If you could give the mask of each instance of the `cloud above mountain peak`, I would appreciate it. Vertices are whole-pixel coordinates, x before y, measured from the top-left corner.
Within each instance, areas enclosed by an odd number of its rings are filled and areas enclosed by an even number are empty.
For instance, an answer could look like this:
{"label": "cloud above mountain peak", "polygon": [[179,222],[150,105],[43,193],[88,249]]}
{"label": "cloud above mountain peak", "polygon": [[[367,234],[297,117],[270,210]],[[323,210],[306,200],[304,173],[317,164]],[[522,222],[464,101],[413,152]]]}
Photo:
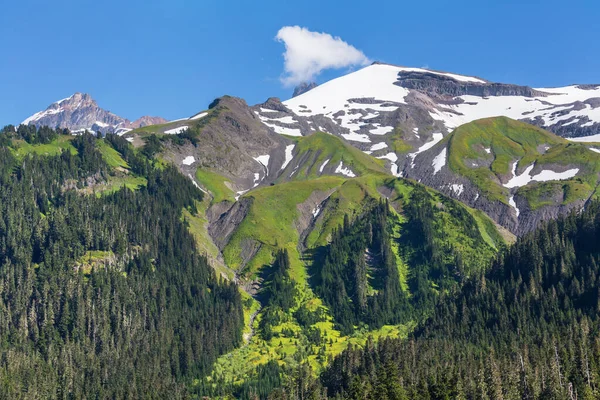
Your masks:
{"label": "cloud above mountain peak", "polygon": [[311,81],[323,71],[329,69],[337,69],[349,67],[368,65],[370,61],[363,52],[344,41],[339,37],[335,37],[327,33],[314,32],[299,26],[286,26],[281,28],[277,34],[276,39],[284,44],[286,49],[284,53],[284,73],[281,80],[284,85],[291,86],[304,82]]}

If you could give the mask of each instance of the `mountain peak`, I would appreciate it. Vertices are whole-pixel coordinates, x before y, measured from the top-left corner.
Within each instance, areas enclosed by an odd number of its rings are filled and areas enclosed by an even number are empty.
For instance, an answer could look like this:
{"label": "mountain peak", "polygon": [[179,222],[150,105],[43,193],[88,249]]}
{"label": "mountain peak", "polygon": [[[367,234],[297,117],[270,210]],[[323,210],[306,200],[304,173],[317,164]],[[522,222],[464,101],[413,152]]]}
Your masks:
{"label": "mountain peak", "polygon": [[313,89],[319,85],[317,83],[313,81],[314,82],[304,82],[295,87],[292,97],[296,97],[309,91]]}
{"label": "mountain peak", "polygon": [[132,123],[127,119],[116,115],[100,107],[90,94],[77,92],[68,97],[55,102],[50,105],[44,110],[36,113],[23,121],[23,125],[47,126],[51,127],[66,128],[74,132],[82,132],[86,130],[94,132],[99,131],[104,134],[109,133],[124,133],[132,129],[144,126],[156,124],[165,123],[166,119],[159,117],[153,117],[145,116],[140,118]]}

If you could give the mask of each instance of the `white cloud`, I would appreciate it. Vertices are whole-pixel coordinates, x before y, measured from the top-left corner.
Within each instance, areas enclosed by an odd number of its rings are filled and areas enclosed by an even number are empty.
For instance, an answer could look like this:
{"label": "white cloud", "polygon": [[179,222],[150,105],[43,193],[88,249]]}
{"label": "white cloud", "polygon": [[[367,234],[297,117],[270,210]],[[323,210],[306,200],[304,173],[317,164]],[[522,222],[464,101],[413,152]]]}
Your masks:
{"label": "white cloud", "polygon": [[281,79],[284,84],[289,86],[312,80],[325,69],[336,69],[355,66],[366,65],[371,61],[362,52],[345,42],[341,38],[332,36],[326,33],[313,32],[298,26],[287,26],[280,29],[276,37],[277,40],[284,43],[286,48],[284,55],[284,66],[285,74]]}

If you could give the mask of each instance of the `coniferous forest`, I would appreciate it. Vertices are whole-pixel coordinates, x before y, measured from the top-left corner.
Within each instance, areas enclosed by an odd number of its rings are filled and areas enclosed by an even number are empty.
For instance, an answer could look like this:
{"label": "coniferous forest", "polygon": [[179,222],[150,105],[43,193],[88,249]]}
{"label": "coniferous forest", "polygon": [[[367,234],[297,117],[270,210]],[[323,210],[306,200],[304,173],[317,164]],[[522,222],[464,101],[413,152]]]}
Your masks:
{"label": "coniferous forest", "polygon": [[140,152],[134,153],[123,138],[109,136],[106,141],[120,151],[132,170],[146,177],[148,184],[135,191],[123,188],[111,194],[81,195],[77,190],[109,179],[111,171],[98,150],[98,139],[88,134],[75,137],[71,142],[76,151],[63,151],[55,156],[30,154],[18,161],[9,145],[14,142],[47,143],[68,132],[21,126],[17,129],[8,126],[0,134],[0,356],[0,398],[187,398],[187,381],[209,371],[216,357],[240,344],[243,321],[240,297],[235,284],[220,281],[199,252],[180,215],[184,208],[194,211],[203,193],[173,167],[159,167]]}
{"label": "coniferous forest", "polygon": [[321,376],[321,382],[329,396],[357,399],[595,399],[600,397],[600,344],[598,315],[600,310],[600,278],[598,268],[600,257],[600,203],[592,203],[582,212],[545,224],[536,231],[520,239],[508,250],[499,255],[487,273],[481,273],[469,280],[458,295],[441,298],[430,318],[407,340],[384,340],[378,343],[369,342],[364,349],[351,348],[338,357]]}

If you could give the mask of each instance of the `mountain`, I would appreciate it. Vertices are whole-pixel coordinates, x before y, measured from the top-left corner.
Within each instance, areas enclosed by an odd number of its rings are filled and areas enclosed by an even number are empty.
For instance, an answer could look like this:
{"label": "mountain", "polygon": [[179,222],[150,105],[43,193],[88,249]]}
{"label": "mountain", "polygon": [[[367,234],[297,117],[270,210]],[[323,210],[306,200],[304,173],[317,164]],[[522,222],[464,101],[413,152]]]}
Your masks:
{"label": "mountain", "polygon": [[340,135],[366,149],[366,143],[374,143],[385,138],[399,129],[409,136],[410,144],[424,143],[418,135],[429,132],[439,132],[444,134],[463,124],[486,117],[504,116],[534,124],[563,137],[582,137],[600,134],[600,85],[575,85],[558,88],[533,88],[511,84],[493,83],[479,78],[418,68],[409,68],[378,63],[325,83],[310,91],[282,103],[283,108],[265,106],[256,110],[264,120],[285,130],[298,130],[298,135],[320,127],[330,133]]}
{"label": "mountain", "polygon": [[[172,121],[143,119],[134,124],[101,109],[88,95],[78,95],[54,104],[26,124],[0,130],[0,194],[8,218],[0,220],[0,263],[8,256],[10,267],[0,264],[0,278],[7,295],[0,297],[0,309],[11,313],[0,333],[3,351],[15,351],[0,373],[12,393],[51,398],[55,391],[77,395],[88,388],[102,397],[144,397],[144,387],[199,398],[277,398],[277,389],[328,391],[331,395],[406,398],[430,389],[430,398],[456,398],[441,378],[426,364],[443,366],[444,348],[457,360],[466,360],[452,382],[460,382],[473,399],[499,396],[472,394],[480,387],[498,388],[491,365],[499,363],[508,382],[514,382],[516,348],[491,347],[505,358],[469,356],[490,343],[478,340],[497,324],[508,324],[510,332],[519,332],[525,321],[535,343],[554,343],[529,328],[546,323],[528,312],[573,300],[577,315],[594,308],[597,255],[580,253],[582,242],[596,238],[592,231],[600,176],[600,145],[568,140],[552,131],[554,125],[535,126],[549,114],[550,102],[523,117],[484,114],[493,98],[513,102],[502,109],[506,114],[524,98],[529,106],[553,97],[552,91],[505,84],[443,72],[375,64],[282,102],[274,97],[253,107],[237,97],[222,96],[189,118]],[[104,137],[35,126],[62,119],[108,124]],[[420,380],[415,382],[395,369],[386,360],[411,368],[393,355],[409,354]],[[562,111],[585,111],[590,121],[595,117],[592,97]],[[414,355],[404,340],[385,353],[387,339],[410,336],[419,350]],[[535,390],[548,387],[545,369],[533,373]],[[542,222],[582,208],[584,212],[547,226]],[[56,380],[51,370],[68,370],[76,383]],[[562,359],[575,351],[562,344],[550,355]],[[88,354],[95,364],[87,369],[76,369]],[[27,375],[23,366],[37,363],[37,375]],[[386,395],[370,391],[377,378],[378,390],[389,383]],[[522,338],[509,333],[505,337],[509,345]],[[540,360],[524,353],[523,358],[533,364]],[[552,326],[552,332],[568,337],[567,332]],[[489,358],[489,369],[474,370]],[[113,359],[120,368],[106,371]],[[351,384],[351,376],[369,375]],[[577,257],[588,270],[578,271]],[[376,354],[375,340],[385,349]],[[472,325],[479,337],[466,332]],[[482,376],[477,382],[463,376]],[[460,107],[475,107],[470,114]]]}
{"label": "mountain", "polygon": [[114,114],[99,107],[97,103],[89,94],[80,93],[77,93],[67,98],[51,104],[46,110],[38,112],[28,118],[22,122],[23,125],[48,126],[54,128],[66,128],[74,132],[82,132],[86,130],[93,132],[99,131],[103,133],[122,133],[135,128],[168,122],[160,117],[155,117],[145,116],[133,122]]}
{"label": "mountain", "polygon": [[403,164],[402,175],[417,180],[471,206],[482,210],[505,227],[518,235],[535,229],[541,221],[556,217],[575,208],[580,208],[591,200],[600,196],[598,189],[600,168],[600,156],[595,148],[583,143],[570,142],[538,127],[504,117],[495,117],[475,121],[460,126],[430,148],[415,155],[409,154],[410,162]]}
{"label": "mountain", "polygon": [[[565,140],[551,134],[562,135],[575,142],[599,141],[600,123],[600,85],[577,85],[561,88],[533,88],[511,84],[493,83],[480,78],[418,68],[409,68],[376,63],[368,67],[325,83],[308,92],[283,102],[275,97],[253,108],[263,123],[282,135],[299,136],[321,131],[342,137],[357,148],[386,162],[388,170],[394,175],[412,178],[486,212],[505,227],[518,234],[531,230],[542,220],[550,218],[579,206],[595,196],[598,179],[596,174],[597,148],[578,144],[568,147]],[[493,164],[494,169],[502,164],[502,169],[476,176],[454,162],[446,165],[447,153],[442,149],[453,140],[455,130],[463,132],[475,121],[500,116],[522,121],[511,128],[515,132],[511,140],[518,146],[520,131],[526,136],[534,132],[541,144],[563,144],[553,150],[554,164],[548,164],[546,169],[535,159],[521,159],[523,152],[512,152],[508,161],[498,146],[498,152],[490,144],[496,137],[487,142],[491,153],[483,153],[483,147],[475,150],[483,159],[465,160],[471,168],[490,167],[494,158],[499,157]],[[525,180],[518,188],[510,184],[511,165],[515,166],[519,164],[513,175],[521,174],[530,166],[539,177]],[[451,146],[451,160],[475,155],[469,146]],[[493,126],[499,129],[496,133],[504,135],[501,128],[513,123],[488,124],[487,132]],[[580,152],[575,163],[572,152]],[[540,147],[535,152],[542,153],[546,151]],[[495,192],[486,189],[499,186]],[[579,185],[577,179],[582,179],[586,182]],[[570,182],[546,183],[565,180]]]}

